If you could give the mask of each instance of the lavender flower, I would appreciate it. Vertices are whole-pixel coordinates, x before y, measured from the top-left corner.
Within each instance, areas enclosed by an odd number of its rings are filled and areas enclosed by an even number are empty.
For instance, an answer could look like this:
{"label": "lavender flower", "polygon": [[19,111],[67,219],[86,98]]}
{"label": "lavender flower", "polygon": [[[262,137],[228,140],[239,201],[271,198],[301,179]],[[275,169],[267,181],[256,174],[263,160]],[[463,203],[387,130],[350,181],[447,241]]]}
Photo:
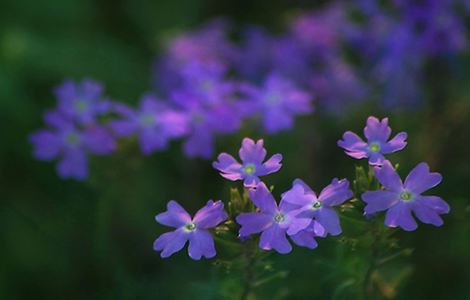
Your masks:
{"label": "lavender flower", "polygon": [[412,231],[417,228],[417,224],[412,216],[412,212],[418,219],[424,223],[440,226],[444,223],[439,215],[448,213],[450,209],[448,204],[441,197],[434,196],[420,195],[425,191],[438,185],[442,181],[442,176],[438,173],[431,173],[427,164],[423,163],[418,164],[409,174],[403,183],[395,170],[389,161],[385,161],[383,165],[375,168],[375,176],[384,187],[384,190],[372,191],[365,192],[362,196],[362,200],[366,202],[365,214],[372,214],[381,211],[387,210],[385,224],[390,227],[400,227],[407,231]]}
{"label": "lavender flower", "polygon": [[271,193],[263,182],[260,182],[255,189],[249,190],[250,198],[259,210],[259,212],[247,213],[242,213],[237,216],[236,220],[241,226],[239,233],[241,237],[246,237],[250,235],[262,232],[259,243],[259,247],[265,250],[269,250],[273,249],[280,253],[285,254],[291,251],[292,247],[287,239],[286,234],[292,236],[297,234],[311,224],[311,220],[307,218],[300,218],[296,216],[298,212],[290,209],[289,205],[281,201],[279,208]]}
{"label": "lavender flower", "polygon": [[317,235],[321,235],[323,231],[332,235],[338,235],[342,232],[339,219],[333,207],[341,204],[352,197],[353,193],[349,188],[349,182],[345,179],[339,180],[335,178],[332,183],[323,189],[318,197],[312,189],[300,179],[295,180],[291,189],[282,195],[282,201],[292,204],[297,206],[299,212],[298,217],[305,217],[313,220],[317,222],[314,228]]}
{"label": "lavender flower", "polygon": [[167,205],[167,211],[157,215],[155,220],[159,223],[167,226],[176,228],[175,231],[165,233],[156,239],[153,247],[155,251],[161,251],[161,257],[165,258],[170,256],[174,253],[179,251],[183,248],[187,241],[189,241],[188,254],[193,260],[198,260],[202,257],[211,258],[216,255],[213,239],[208,229],[215,227],[222,222],[227,219],[227,214],[224,210],[224,206],[222,202],[209,200],[205,206],[199,210],[193,218],[175,201],[170,201]]}
{"label": "lavender flower", "polygon": [[122,116],[122,119],[112,120],[109,124],[117,136],[122,137],[129,136],[134,134],[138,135],[141,150],[145,154],[150,154],[157,150],[161,150],[166,148],[169,140],[183,136],[187,131],[187,117],[182,113],[169,108],[166,104],[157,100],[153,95],[146,95],[141,99],[139,111],[136,111],[123,104],[115,104],[114,110]]}
{"label": "lavender flower", "polygon": [[101,84],[93,80],[85,79],[80,83],[76,83],[70,80],[65,81],[63,84],[56,88],[55,94],[58,99],[58,110],[63,114],[72,120],[85,125],[93,123],[96,121],[96,117],[109,111],[110,106],[108,101],[104,100],[102,95],[103,89]]}
{"label": "lavender flower", "polygon": [[30,141],[34,147],[34,157],[40,160],[52,160],[58,158],[59,162],[57,166],[57,171],[60,177],[65,178],[73,178],[79,180],[83,180],[88,176],[87,153],[98,154],[110,154],[115,148],[115,142],[113,138],[105,128],[95,125],[83,129],[79,129],[68,120],[59,112],[55,111],[45,114],[45,121],[51,128],[40,130],[30,136]]}
{"label": "lavender flower", "polygon": [[263,126],[266,132],[271,133],[275,133],[282,130],[289,129],[293,126],[293,117],[297,115],[304,115],[312,112],[311,102],[313,97],[308,93],[295,87],[293,83],[277,74],[270,74],[266,79],[262,88],[258,89],[254,88],[247,93],[251,93],[253,104],[253,109],[262,115]]}
{"label": "lavender flower", "polygon": [[370,165],[380,165],[385,161],[384,154],[389,154],[401,150],[406,146],[407,142],[406,141],[407,135],[404,131],[399,133],[389,141],[388,140],[391,134],[391,129],[388,125],[388,118],[385,118],[380,121],[376,117],[370,116],[367,120],[367,124],[364,130],[364,134],[367,139],[367,143],[354,133],[350,131],[344,132],[343,139],[338,141],[338,146],[344,149],[346,154],[357,159],[368,158]]}
{"label": "lavender flower", "polygon": [[243,180],[245,186],[256,186],[260,181],[259,176],[267,175],[278,171],[281,167],[282,154],[276,154],[271,157],[263,163],[267,153],[265,148],[263,146],[264,141],[261,139],[256,142],[249,138],[244,138],[239,153],[242,163],[237,162],[234,157],[226,153],[222,153],[218,156],[218,160],[212,164],[214,168],[220,171],[221,176],[232,181]]}

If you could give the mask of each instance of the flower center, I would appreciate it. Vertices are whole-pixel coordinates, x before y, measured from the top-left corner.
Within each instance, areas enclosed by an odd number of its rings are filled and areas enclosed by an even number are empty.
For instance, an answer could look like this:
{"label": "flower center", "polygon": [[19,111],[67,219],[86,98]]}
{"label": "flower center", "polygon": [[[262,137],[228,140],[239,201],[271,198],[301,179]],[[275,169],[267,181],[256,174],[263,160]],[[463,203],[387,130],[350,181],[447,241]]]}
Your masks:
{"label": "flower center", "polygon": [[139,119],[140,123],[144,126],[150,126],[155,124],[155,119],[154,115],[148,114],[143,114]]}
{"label": "flower center", "polygon": [[374,142],[369,145],[369,150],[372,152],[379,152],[381,148],[379,143]]}
{"label": "flower center", "polygon": [[80,139],[79,135],[75,133],[70,133],[66,135],[65,140],[68,145],[73,146],[77,145],[79,143]]}
{"label": "flower center", "polygon": [[413,200],[413,194],[411,192],[407,191],[403,191],[402,193],[401,191],[400,197],[402,200],[407,202]]}
{"label": "flower center", "polygon": [[277,213],[274,217],[274,221],[277,223],[279,223],[283,221],[284,221],[285,218],[283,214],[281,213]]}
{"label": "flower center", "polygon": [[245,169],[243,169],[246,174],[253,174],[256,170],[255,166],[252,164],[248,164],[243,168]]}
{"label": "flower center", "polygon": [[267,103],[272,105],[276,104],[280,101],[280,97],[279,94],[275,93],[273,93],[269,94],[266,98],[266,101]]}
{"label": "flower center", "polygon": [[82,113],[86,111],[88,108],[88,103],[85,101],[81,99],[77,99],[74,104],[75,109],[78,113]]}
{"label": "flower center", "polygon": [[188,232],[194,231],[196,229],[196,225],[193,223],[188,223],[184,225],[184,230]]}
{"label": "flower center", "polygon": [[318,201],[314,202],[311,206],[311,208],[315,210],[319,209],[322,205],[320,201]]}

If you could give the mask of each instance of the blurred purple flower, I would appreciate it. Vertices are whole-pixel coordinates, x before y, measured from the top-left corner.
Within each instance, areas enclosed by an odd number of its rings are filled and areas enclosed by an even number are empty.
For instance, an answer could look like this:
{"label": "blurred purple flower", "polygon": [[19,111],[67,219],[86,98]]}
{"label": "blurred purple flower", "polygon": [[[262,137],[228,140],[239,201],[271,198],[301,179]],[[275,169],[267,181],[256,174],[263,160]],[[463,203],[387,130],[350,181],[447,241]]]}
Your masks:
{"label": "blurred purple flower", "polygon": [[141,99],[138,111],[135,110],[123,104],[117,103],[114,106],[114,111],[119,114],[121,118],[109,122],[110,126],[118,137],[126,137],[134,134],[138,135],[141,150],[145,154],[149,154],[158,150],[162,150],[166,148],[169,140],[185,135],[187,132],[187,118],[185,114],[172,109],[166,104],[158,100],[152,95],[146,95]]}
{"label": "blurred purple flower", "polygon": [[289,205],[285,206],[285,202],[281,201],[279,208],[271,193],[263,182],[260,182],[255,189],[249,190],[250,198],[259,210],[259,212],[243,213],[237,216],[236,220],[241,226],[239,233],[241,237],[246,237],[250,235],[262,232],[259,243],[259,247],[265,250],[269,250],[273,249],[280,253],[285,254],[291,251],[292,247],[287,239],[286,234],[292,236],[297,234],[311,224],[311,220],[307,218],[300,218],[296,216],[297,212],[289,209]]}
{"label": "blurred purple flower", "polygon": [[344,132],[343,139],[337,142],[338,146],[344,149],[346,154],[357,159],[368,158],[370,165],[380,165],[385,161],[384,154],[389,154],[403,149],[407,144],[406,139],[408,135],[404,132],[400,132],[390,140],[388,140],[391,134],[391,129],[388,125],[388,118],[381,119],[381,121],[375,117],[371,116],[367,119],[367,124],[364,130],[364,134],[367,139],[366,143],[356,134],[350,131]]}
{"label": "blurred purple flower", "polygon": [[266,79],[262,87],[258,88],[251,86],[246,86],[245,91],[250,97],[251,110],[261,115],[264,130],[268,133],[275,133],[279,131],[292,128],[294,116],[307,114],[312,112],[312,95],[304,91],[299,89],[290,81],[276,74],[270,74]]}
{"label": "blurred purple flower", "polygon": [[424,163],[418,164],[409,174],[403,183],[395,170],[389,161],[385,161],[384,165],[375,168],[375,176],[384,187],[384,190],[372,191],[365,192],[362,196],[362,200],[366,202],[365,214],[369,215],[377,212],[387,210],[385,224],[390,227],[400,227],[407,231],[412,231],[416,229],[417,225],[412,215],[412,212],[418,219],[424,223],[440,226],[444,223],[439,215],[448,213],[450,209],[448,204],[441,197],[421,195],[425,191],[438,185],[442,181],[442,176],[438,173],[430,173],[428,164]]}
{"label": "blurred purple flower", "polygon": [[244,186],[256,186],[260,181],[259,176],[262,176],[277,172],[281,167],[282,154],[276,154],[270,157],[267,161],[263,162],[266,157],[266,150],[263,146],[264,141],[261,139],[255,143],[252,139],[244,138],[242,142],[242,146],[239,151],[239,155],[242,161],[241,165],[233,156],[226,153],[222,153],[218,156],[218,160],[212,164],[214,168],[220,171],[220,175],[225,178],[233,181],[240,180],[244,180]]}
{"label": "blurred purple flower", "polygon": [[55,89],[55,94],[58,99],[58,110],[70,119],[79,123],[80,124],[88,125],[95,122],[97,117],[109,111],[110,106],[108,101],[103,99],[103,88],[101,84],[93,80],[85,79],[80,83],[76,83],[70,80],[66,81]]}
{"label": "blurred purple flower", "polygon": [[73,178],[79,180],[83,180],[88,177],[88,172],[87,153],[97,154],[102,155],[111,153],[115,148],[115,142],[111,134],[103,127],[96,125],[92,125],[83,129],[79,129],[59,112],[53,111],[45,114],[45,119],[46,123],[50,128],[40,130],[32,134],[29,139],[34,148],[33,154],[36,159],[43,160],[50,160],[59,159],[57,167],[57,171],[60,177],[65,178]]}
{"label": "blurred purple flower", "polygon": [[282,195],[282,201],[295,205],[298,212],[298,217],[304,218],[308,218],[316,222],[309,231],[304,233],[304,237],[310,237],[314,232],[317,236],[321,236],[325,234],[338,235],[342,232],[339,219],[333,207],[340,205],[352,197],[353,193],[349,188],[349,182],[345,179],[339,180],[335,178],[332,183],[323,189],[318,197],[310,187],[300,179],[295,180],[291,189]]}
{"label": "blurred purple flower", "polygon": [[213,239],[208,229],[213,228],[227,219],[227,214],[224,209],[224,205],[220,200],[215,202],[210,199],[205,206],[197,211],[193,219],[177,202],[172,200],[167,205],[167,211],[156,215],[156,221],[163,225],[176,228],[176,231],[168,232],[163,234],[155,240],[153,247],[155,251],[161,251],[161,257],[166,258],[179,251],[184,247],[187,241],[189,241],[188,254],[194,260],[200,260],[201,257],[210,258],[214,257],[216,253]]}

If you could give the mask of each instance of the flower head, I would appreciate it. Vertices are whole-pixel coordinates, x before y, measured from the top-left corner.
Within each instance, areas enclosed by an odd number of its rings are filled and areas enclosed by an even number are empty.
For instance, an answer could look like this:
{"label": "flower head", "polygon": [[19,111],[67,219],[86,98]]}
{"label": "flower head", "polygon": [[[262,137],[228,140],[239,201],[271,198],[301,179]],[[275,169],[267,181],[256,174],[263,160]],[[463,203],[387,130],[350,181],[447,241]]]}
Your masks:
{"label": "flower head", "polygon": [[395,170],[389,161],[385,161],[384,165],[375,168],[375,175],[379,181],[384,186],[384,190],[372,191],[365,192],[362,196],[362,200],[366,202],[365,214],[372,214],[381,211],[387,210],[385,220],[385,224],[390,227],[400,227],[407,231],[412,231],[417,228],[417,224],[411,213],[413,212],[414,216],[424,223],[440,226],[444,223],[439,214],[444,214],[448,213],[450,209],[448,204],[441,197],[434,196],[420,195],[425,191],[439,184],[443,177],[438,173],[434,173],[430,172],[429,167],[426,163],[420,163],[410,172],[403,183]]}
{"label": "flower head", "polygon": [[193,218],[175,201],[170,201],[167,205],[167,211],[157,215],[155,220],[159,223],[167,226],[176,228],[175,231],[165,233],[156,239],[153,247],[155,251],[161,251],[161,257],[166,258],[179,251],[184,247],[187,241],[189,241],[188,254],[193,260],[198,260],[202,257],[210,258],[214,257],[216,253],[213,239],[208,229],[215,227],[222,222],[227,219],[227,214],[224,209],[224,205],[220,200],[215,202],[210,199],[206,205],[197,212]]}
{"label": "flower head", "polygon": [[109,132],[103,127],[96,125],[90,126],[84,129],[79,129],[59,112],[54,111],[46,113],[45,120],[49,128],[40,130],[34,133],[30,137],[30,141],[34,147],[34,155],[37,159],[44,160],[52,160],[58,158],[59,162],[57,166],[57,171],[60,177],[65,178],[73,178],[79,180],[85,179],[88,175],[87,153],[98,154],[107,154],[112,152],[115,148],[115,141]]}
{"label": "flower head", "polygon": [[68,80],[55,89],[55,94],[58,99],[58,111],[65,115],[73,121],[86,125],[96,122],[96,117],[107,112],[110,107],[108,101],[104,100],[102,95],[103,91],[103,88],[101,84],[93,80],[86,79],[79,83]]}
{"label": "flower head", "polygon": [[385,161],[384,154],[389,154],[403,149],[407,144],[406,139],[408,135],[404,132],[400,132],[390,140],[388,140],[391,134],[391,129],[388,125],[388,118],[381,119],[381,121],[375,117],[371,116],[367,119],[367,125],[364,129],[364,134],[367,139],[366,143],[356,134],[350,131],[344,132],[343,139],[338,141],[338,146],[344,149],[346,154],[357,159],[368,158],[370,165],[380,165]]}
{"label": "flower head", "polygon": [[149,154],[157,150],[161,150],[166,148],[169,140],[183,136],[187,131],[187,118],[185,114],[172,109],[162,102],[157,100],[153,95],[145,95],[140,102],[140,108],[136,111],[123,104],[116,104],[114,107],[115,111],[123,117],[120,119],[114,120],[109,123],[118,137],[133,135],[134,134],[138,135],[141,150],[145,154]]}
{"label": "flower head", "polygon": [[291,251],[292,247],[287,239],[286,235],[293,236],[297,234],[302,230],[307,228],[310,224],[311,220],[307,218],[301,218],[297,217],[297,211],[291,209],[289,205],[281,200],[279,207],[271,193],[262,181],[254,189],[249,190],[250,198],[258,209],[259,212],[242,213],[237,216],[236,220],[241,226],[239,234],[243,237],[262,232],[259,243],[259,247],[265,250],[269,250],[273,249],[280,253],[285,254]]}
{"label": "flower head", "polygon": [[295,180],[291,189],[282,196],[281,200],[296,206],[299,212],[298,216],[309,218],[316,222],[314,229],[316,230],[317,235],[321,235],[324,231],[325,234],[338,235],[342,232],[339,219],[333,207],[341,204],[352,197],[353,193],[349,188],[349,182],[345,179],[339,180],[335,178],[330,185],[324,188],[318,196],[315,193],[306,183],[299,179]]}
{"label": "flower head", "polygon": [[278,171],[281,167],[282,154],[276,154],[270,157],[267,161],[263,162],[267,153],[265,148],[263,147],[264,141],[261,139],[256,142],[249,138],[244,138],[239,153],[242,163],[240,163],[232,156],[226,153],[222,153],[218,156],[218,160],[212,164],[214,168],[220,171],[221,176],[232,181],[243,180],[245,186],[256,186],[260,181],[259,176],[267,175]]}

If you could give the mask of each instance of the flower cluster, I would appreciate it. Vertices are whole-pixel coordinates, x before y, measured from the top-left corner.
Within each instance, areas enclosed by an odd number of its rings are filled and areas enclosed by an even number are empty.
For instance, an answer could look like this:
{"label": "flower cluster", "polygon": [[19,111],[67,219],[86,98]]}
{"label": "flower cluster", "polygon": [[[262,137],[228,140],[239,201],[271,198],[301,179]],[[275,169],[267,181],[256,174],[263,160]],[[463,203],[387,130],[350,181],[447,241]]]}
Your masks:
{"label": "flower cluster", "polygon": [[[292,251],[291,241],[298,246],[314,249],[318,246],[316,238],[323,238],[329,235],[336,236],[342,233],[340,219],[335,207],[340,206],[353,197],[348,180],[336,178],[317,195],[301,178],[294,180],[291,188],[282,194],[278,203],[271,191],[259,177],[280,171],[282,156],[278,153],[265,161],[267,152],[263,140],[255,141],[245,137],[239,152],[242,163],[237,162],[234,157],[226,153],[221,153],[213,166],[223,177],[232,181],[242,180],[252,205],[246,210],[240,209],[233,218],[239,225],[237,234],[240,240],[245,241],[253,235],[260,234],[258,245],[262,250],[273,250],[284,255]],[[345,149],[348,155],[358,159],[368,158],[377,180],[382,186],[379,190],[367,191],[360,196],[365,204],[364,213],[368,217],[378,212],[386,210],[385,225],[392,227],[399,227],[407,231],[413,231],[418,227],[413,215],[424,223],[439,226],[444,223],[440,216],[450,211],[449,205],[440,197],[421,194],[425,191],[439,184],[442,179],[441,174],[430,172],[427,163],[420,163],[412,170],[403,183],[392,164],[382,156],[402,149],[406,146],[406,133],[402,132],[388,142],[391,132],[387,118],[380,120],[374,117],[369,117],[364,131],[368,140],[368,144],[351,132],[346,132],[344,138],[337,143]],[[173,200],[168,203],[168,211],[157,215],[156,220],[161,224],[177,228],[175,231],[163,234],[154,242],[154,249],[161,252],[161,257],[167,257],[183,248],[189,239],[188,251],[190,258],[198,260],[203,256],[209,258],[215,256],[214,240],[208,230],[216,227],[229,218],[221,201],[214,202],[210,200],[193,218]]]}
{"label": "flower cluster", "polygon": [[421,194],[441,183],[442,177],[439,173],[430,172],[429,166],[423,162],[417,165],[409,174],[403,183],[391,162],[385,159],[383,155],[403,149],[406,145],[407,134],[403,132],[399,133],[391,140],[387,142],[392,130],[388,125],[388,119],[379,120],[374,117],[369,117],[364,132],[369,142],[364,142],[355,134],[349,131],[344,134],[343,139],[338,141],[338,145],[343,148],[349,156],[357,159],[368,158],[370,165],[374,166],[375,177],[383,187],[381,190],[364,192],[361,199],[367,204],[364,210],[365,215],[371,215],[386,210],[385,224],[390,227],[399,227],[410,232],[418,227],[412,215],[412,211],[414,216],[424,223],[439,226],[443,224],[440,214],[447,214],[450,209],[448,204],[441,197],[422,195]]}

